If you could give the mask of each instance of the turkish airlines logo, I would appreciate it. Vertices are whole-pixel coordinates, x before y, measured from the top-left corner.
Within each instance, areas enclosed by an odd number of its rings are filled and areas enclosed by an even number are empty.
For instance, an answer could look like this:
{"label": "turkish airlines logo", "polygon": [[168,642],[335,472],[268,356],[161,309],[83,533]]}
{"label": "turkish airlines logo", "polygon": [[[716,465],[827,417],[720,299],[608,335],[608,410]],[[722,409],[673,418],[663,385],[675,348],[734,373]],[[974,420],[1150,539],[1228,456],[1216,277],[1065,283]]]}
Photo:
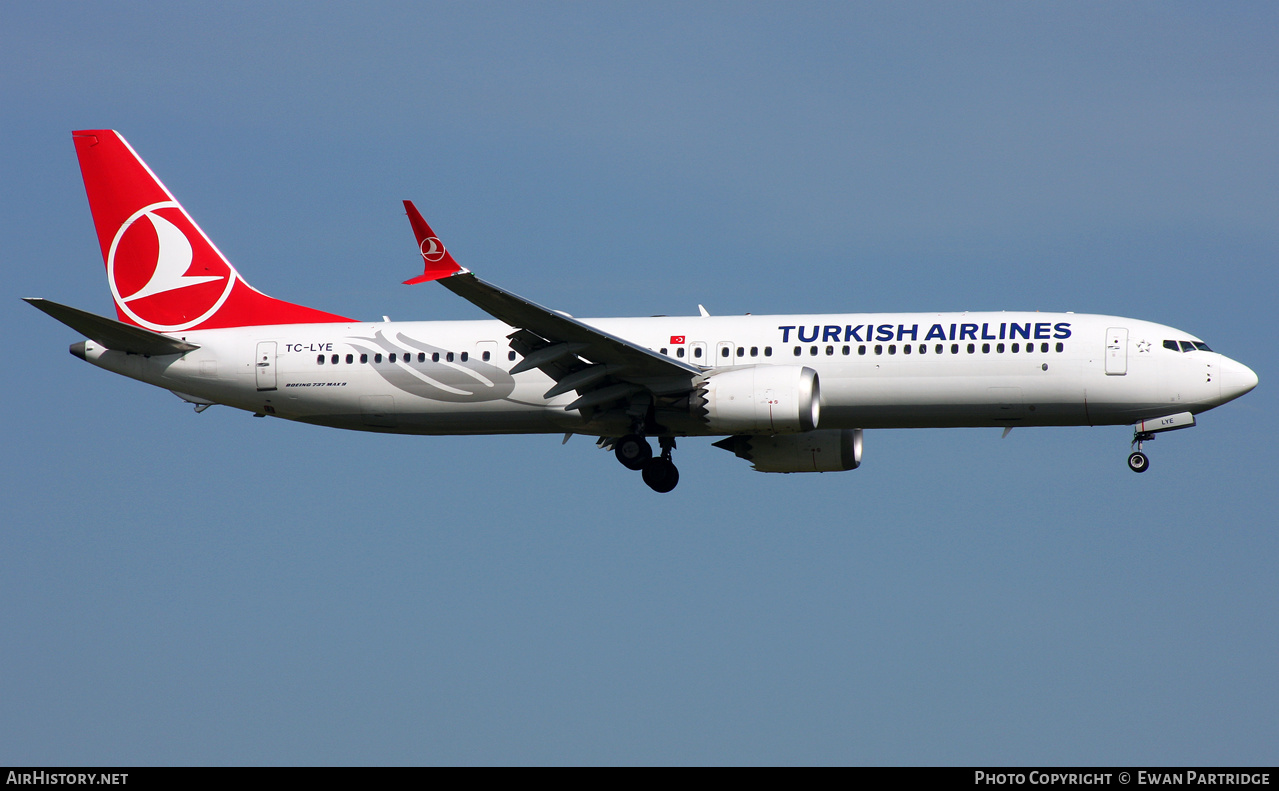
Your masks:
{"label": "turkish airlines logo", "polygon": [[424,259],[428,262],[437,262],[443,259],[446,249],[443,244],[437,237],[432,236],[423,239],[419,247],[421,253]]}
{"label": "turkish airlines logo", "polygon": [[141,326],[158,331],[177,331],[198,325],[216,313],[229,296],[237,278],[231,268],[175,201],[151,204],[135,212],[117,230],[108,253],[108,277],[117,307]]}
{"label": "turkish airlines logo", "polygon": [[686,343],[686,337],[683,335],[672,335],[669,342],[672,345],[681,345]]}

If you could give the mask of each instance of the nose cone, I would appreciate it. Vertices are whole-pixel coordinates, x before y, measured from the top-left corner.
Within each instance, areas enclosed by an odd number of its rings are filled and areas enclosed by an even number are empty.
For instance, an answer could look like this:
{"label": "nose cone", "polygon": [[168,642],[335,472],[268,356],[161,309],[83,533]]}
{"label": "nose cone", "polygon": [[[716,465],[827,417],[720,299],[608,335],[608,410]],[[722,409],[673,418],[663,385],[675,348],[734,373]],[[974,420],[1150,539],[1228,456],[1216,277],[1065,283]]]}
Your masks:
{"label": "nose cone", "polygon": [[1222,402],[1230,401],[1243,395],[1255,388],[1258,383],[1258,377],[1251,369],[1244,365],[1228,358],[1224,358],[1220,366],[1221,376],[1220,382]]}

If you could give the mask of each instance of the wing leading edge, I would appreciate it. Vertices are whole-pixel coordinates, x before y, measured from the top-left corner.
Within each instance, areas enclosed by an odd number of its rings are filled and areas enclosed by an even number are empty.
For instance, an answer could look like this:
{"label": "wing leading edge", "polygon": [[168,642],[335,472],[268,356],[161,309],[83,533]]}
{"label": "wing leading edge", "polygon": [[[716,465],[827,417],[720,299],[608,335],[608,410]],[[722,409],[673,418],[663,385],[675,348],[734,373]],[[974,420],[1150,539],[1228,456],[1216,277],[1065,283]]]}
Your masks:
{"label": "wing leading edge", "polygon": [[557,382],[545,393],[550,398],[575,389],[580,397],[564,407],[566,411],[601,407],[648,392],[654,395],[671,395],[689,392],[703,371],[533,302],[480,279],[456,263],[410,200],[403,201],[426,267],[423,275],[404,282],[410,284],[439,280],[443,286],[518,331],[508,336],[511,347],[524,358],[511,369],[513,375],[537,367]]}

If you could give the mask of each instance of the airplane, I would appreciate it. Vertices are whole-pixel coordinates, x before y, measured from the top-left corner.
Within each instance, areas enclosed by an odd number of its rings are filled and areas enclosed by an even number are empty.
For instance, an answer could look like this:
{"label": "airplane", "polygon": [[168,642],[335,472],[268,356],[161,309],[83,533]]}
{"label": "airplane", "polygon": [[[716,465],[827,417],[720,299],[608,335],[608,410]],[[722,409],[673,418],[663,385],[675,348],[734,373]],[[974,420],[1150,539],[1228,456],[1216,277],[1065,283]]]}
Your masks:
{"label": "airplane", "polygon": [[550,433],[590,435],[656,492],[670,492],[680,479],[672,457],[678,437],[723,437],[712,444],[750,462],[756,471],[784,473],[843,471],[860,467],[865,429],[951,427],[1014,427],[1134,425],[1129,468],[1143,474],[1150,466],[1142,445],[1163,432],[1193,427],[1199,414],[1246,394],[1258,384],[1257,374],[1184,331],[1139,319],[1070,313],[994,312],[710,316],[699,304],[699,316],[582,319],[544,307],[483,280],[459,265],[411,201],[403,201],[424,270],[405,284],[437,282],[493,317],[477,321],[366,322],[272,298],[250,286],[119,133],[112,130],[82,130],[72,135],[117,314],[114,320],[40,298],[25,300],[87,338],[71,345],[71,354],[94,365],[171,391],[200,411],[219,404],[266,416],[352,430],[429,435]]}

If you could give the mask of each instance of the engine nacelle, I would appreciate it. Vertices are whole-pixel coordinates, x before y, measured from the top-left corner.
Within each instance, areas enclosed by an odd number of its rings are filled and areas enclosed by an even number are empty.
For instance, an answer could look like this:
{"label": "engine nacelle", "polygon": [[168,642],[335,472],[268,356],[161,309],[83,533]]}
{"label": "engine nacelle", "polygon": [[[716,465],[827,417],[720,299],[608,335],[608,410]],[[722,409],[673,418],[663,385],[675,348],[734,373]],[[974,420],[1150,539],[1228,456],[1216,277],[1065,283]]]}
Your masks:
{"label": "engine nacelle", "polygon": [[713,433],[752,434],[789,434],[811,431],[817,427],[820,414],[820,390],[818,376],[813,369],[801,366],[758,365],[713,373],[702,383],[692,401],[695,414],[699,414]]}
{"label": "engine nacelle", "polygon": [[780,436],[758,435],[738,435],[716,442],[715,446],[734,452],[737,456],[752,462],[755,471],[784,473],[840,471],[856,469],[861,463],[863,440],[863,429],[832,429]]}

